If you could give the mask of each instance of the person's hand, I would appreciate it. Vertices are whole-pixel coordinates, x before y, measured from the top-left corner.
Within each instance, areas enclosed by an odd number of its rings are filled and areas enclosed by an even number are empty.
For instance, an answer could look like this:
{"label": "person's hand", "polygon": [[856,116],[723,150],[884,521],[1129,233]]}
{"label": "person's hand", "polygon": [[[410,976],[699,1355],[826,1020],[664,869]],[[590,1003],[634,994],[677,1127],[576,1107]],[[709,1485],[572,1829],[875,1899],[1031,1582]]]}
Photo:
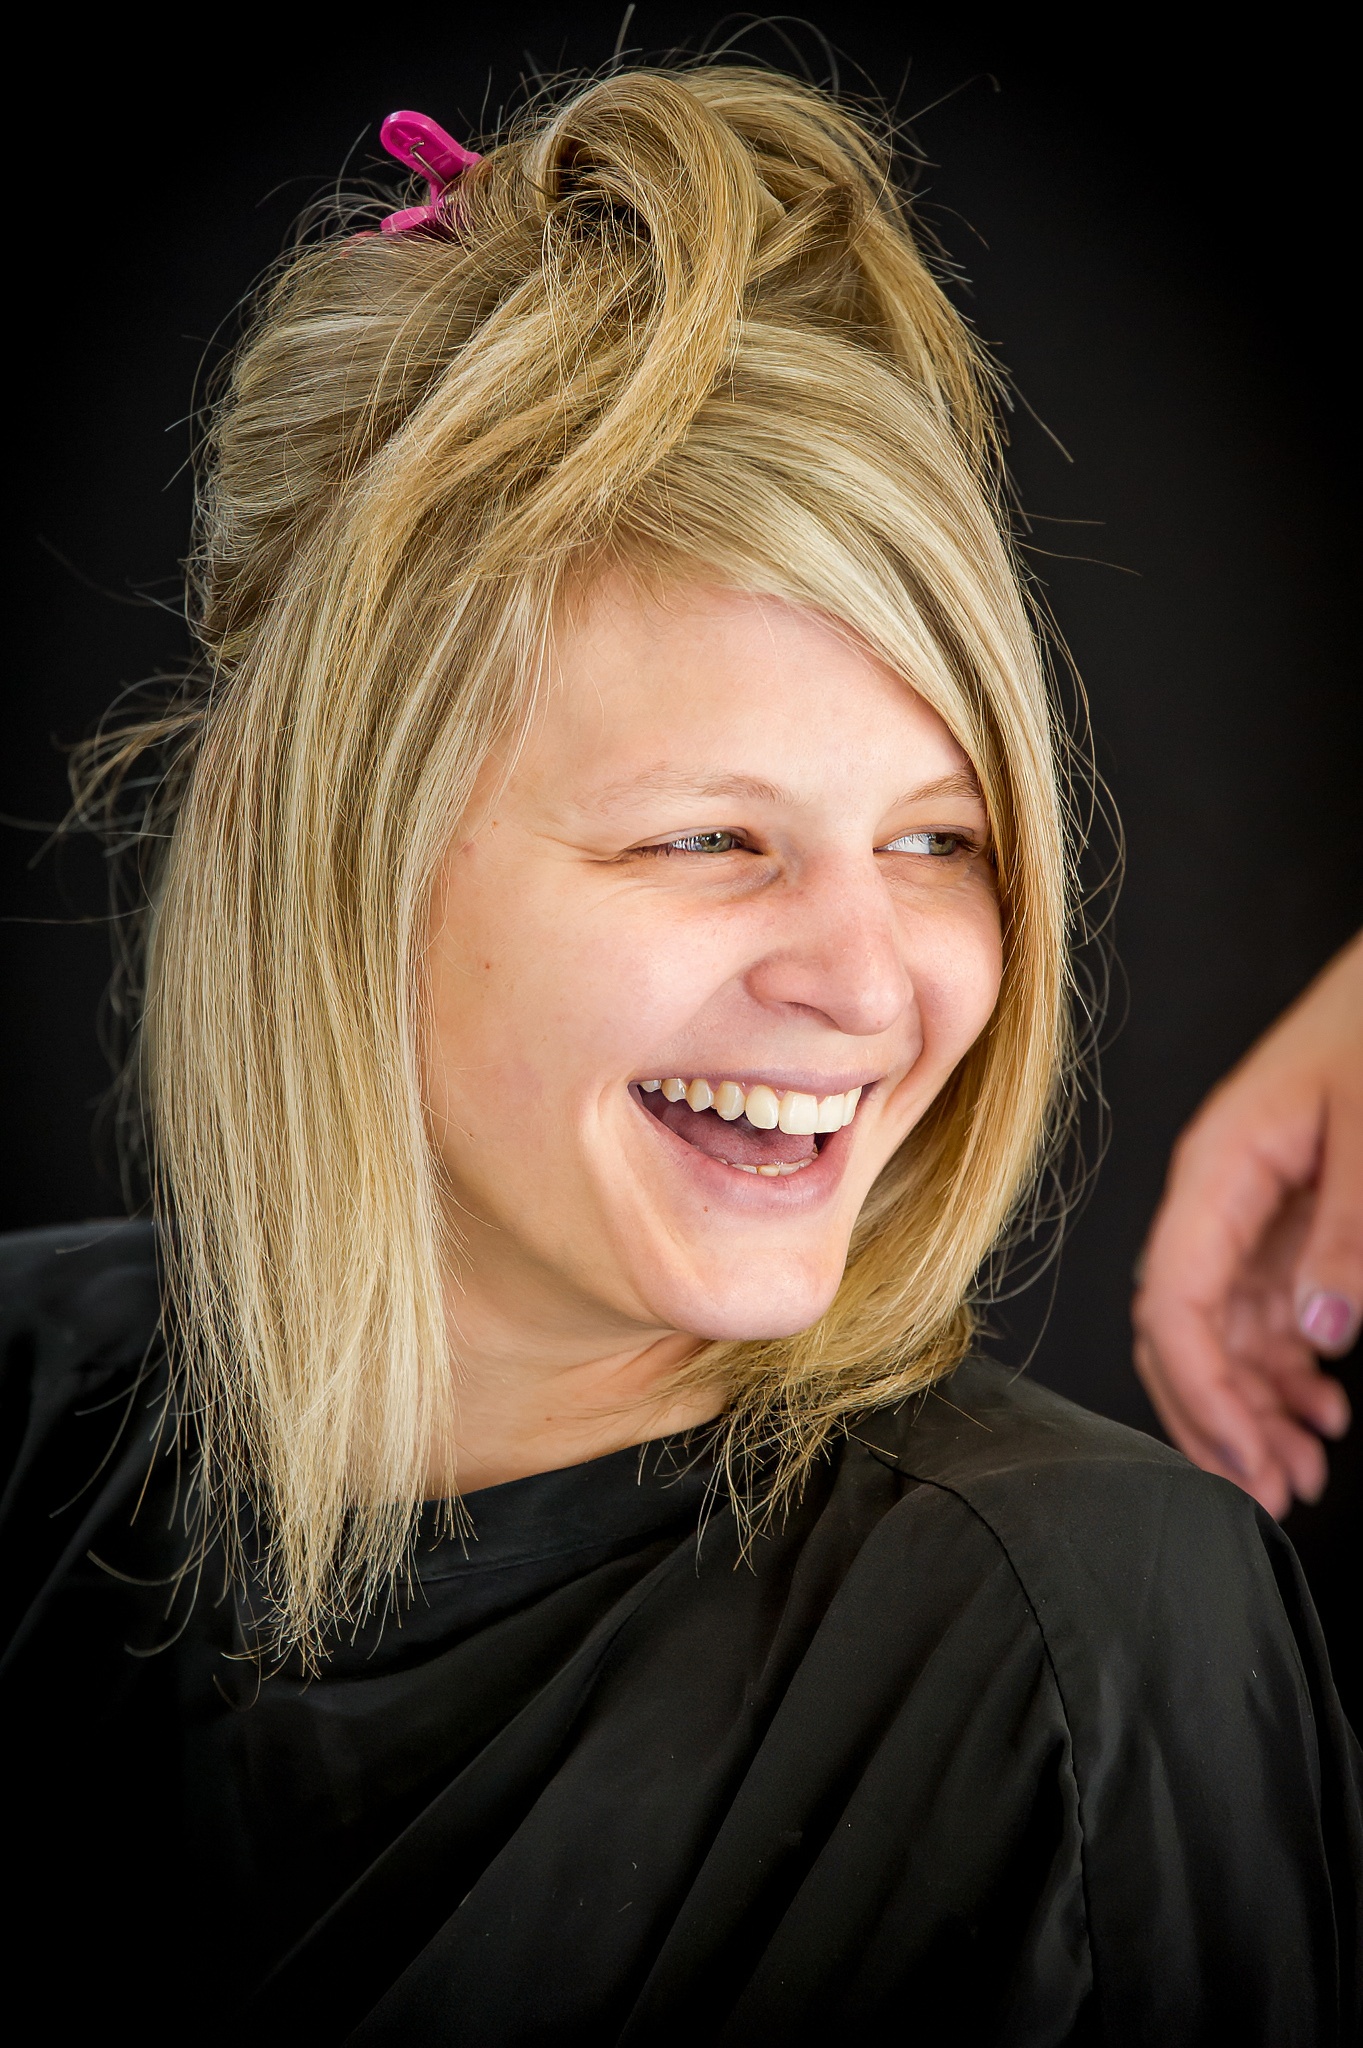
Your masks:
{"label": "person's hand", "polygon": [[1339,1357],[1355,1343],[1363,1313],[1363,942],[1363,936],[1342,953],[1210,1096],[1179,1141],[1142,1261],[1133,1312],[1136,1365],[1169,1436],[1197,1463],[1238,1482],[1277,1517],[1294,1499],[1315,1500],[1325,1485],[1327,1465],[1320,1437],[1342,1436],[1351,1417],[1341,1384],[1320,1370],[1319,1357]]}

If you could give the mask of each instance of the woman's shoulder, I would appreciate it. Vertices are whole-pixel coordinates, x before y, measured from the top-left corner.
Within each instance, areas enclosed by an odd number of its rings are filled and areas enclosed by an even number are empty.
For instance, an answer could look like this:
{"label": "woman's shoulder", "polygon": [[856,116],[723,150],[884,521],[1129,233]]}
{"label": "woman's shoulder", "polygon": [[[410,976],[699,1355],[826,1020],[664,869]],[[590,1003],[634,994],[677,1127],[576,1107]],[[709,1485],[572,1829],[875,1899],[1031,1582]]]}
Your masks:
{"label": "woman's shoulder", "polygon": [[159,1315],[155,1230],[149,1221],[107,1219],[0,1235],[0,1341],[7,1353],[23,1343],[99,1359],[124,1350],[129,1341],[143,1346]]}
{"label": "woman's shoulder", "polygon": [[999,1365],[971,1360],[920,1401],[858,1419],[851,1434],[866,1450],[924,1489],[948,1499],[1001,1549],[1041,1631],[1052,1666],[1072,1708],[1097,1707],[1114,1679],[1168,1698],[1204,1684],[1209,1658],[1236,1687],[1272,1667],[1292,1693],[1304,1688],[1303,1667],[1320,1656],[1317,1624],[1292,1548],[1278,1526],[1242,1490],[1193,1466],[1182,1455],[1141,1432],[1106,1419]]}
{"label": "woman's shoulder", "polygon": [[[1287,1536],[1245,1492],[1192,1466],[1178,1452],[989,1363],[971,1362],[921,1401],[859,1419],[850,1434],[909,1482],[896,1513],[902,1535],[887,1576],[915,1587],[914,1514],[987,1539],[1033,1621],[1063,1715],[1083,1837],[1086,1913],[1108,2011],[1149,2014],[1155,1985],[1178,2039],[1212,1988],[1240,1984],[1259,2039],[1342,2039],[1357,2009],[1358,1871],[1363,1868],[1362,1759],[1340,1708],[1311,1600]],[[1246,1956],[1246,1929],[1262,1930],[1262,1955]]]}
{"label": "woman's shoulder", "polygon": [[[73,1671],[89,1676],[101,1657],[114,1690],[126,1679],[125,1643],[164,1634],[165,1590],[178,1566],[179,1532],[167,1501],[158,1500],[133,1528],[153,1478],[174,1495],[174,1454],[160,1456],[167,1392],[155,1233],[147,1222],[114,1220],[68,1225],[0,1237],[0,1638],[6,1641],[0,1676],[6,1683],[26,1668],[30,1709],[45,1712],[54,1673],[81,1696]],[[53,1698],[51,1711],[67,1713],[72,1705]]]}
{"label": "woman's shoulder", "polygon": [[1196,1469],[1182,1454],[1141,1431],[1093,1413],[1021,1374],[985,1360],[971,1359],[917,1400],[862,1416],[852,1426],[853,1437],[884,1462],[892,1462],[904,1476],[951,1491],[987,1522],[1008,1547],[1041,1537],[1049,1550],[1072,1548],[1086,1555],[1094,1544],[1118,1543],[1129,1561],[1138,1530],[1167,1530],[1169,1514],[1255,1525],[1260,1512],[1241,1490]]}
{"label": "woman's shoulder", "polygon": [[1104,1751],[1116,1723],[1141,1724],[1152,1749],[1187,1748],[1192,1766],[1203,1741],[1214,1747],[1248,1710],[1310,1722],[1323,1695],[1333,1696],[1319,1626],[1292,1547],[1275,1522],[1244,1491],[1193,1466],[1181,1454],[1138,1431],[1093,1414],[1036,1383],[988,1362],[972,1361],[918,1402],[858,1419],[850,1434],[872,1454],[913,1482],[903,1503],[905,1543],[912,1545],[913,1498],[927,1491],[989,1536],[1004,1557],[1041,1635],[1079,1750]]}
{"label": "woman's shoulder", "polygon": [[154,1226],[144,1221],[107,1220],[59,1226],[0,1236],[0,1382],[7,1425],[1,1485],[14,1480],[68,1423],[117,1400],[120,1388],[134,1386],[154,1352],[161,1318]]}

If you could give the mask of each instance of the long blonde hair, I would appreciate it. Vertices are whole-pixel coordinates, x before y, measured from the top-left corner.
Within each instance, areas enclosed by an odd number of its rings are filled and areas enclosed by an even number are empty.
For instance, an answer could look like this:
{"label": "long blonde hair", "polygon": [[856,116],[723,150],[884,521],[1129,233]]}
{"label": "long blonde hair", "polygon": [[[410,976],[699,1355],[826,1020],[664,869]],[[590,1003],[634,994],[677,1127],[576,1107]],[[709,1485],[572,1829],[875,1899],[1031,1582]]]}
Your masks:
{"label": "long blonde hair", "polygon": [[725,1391],[730,1451],[775,1445],[768,1497],[794,1484],[847,1413],[925,1387],[959,1360],[972,1336],[971,1281],[1031,1184],[1063,1108],[1069,1037],[1066,960],[1069,881],[1056,729],[1035,630],[1001,510],[989,366],[924,261],[883,145],[867,124],[817,90],[755,69],[621,71],[533,106],[458,184],[438,235],[356,236],[354,219],[287,259],[239,350],[207,438],[193,585],[204,685],[177,723],[170,838],[150,905],[141,1047],[180,1401],[200,1450],[204,1498],[230,1544],[243,1497],[267,1529],[281,1640],[305,1646],[392,1583],[409,1539],[430,1440],[449,1420],[441,1208],[420,1091],[422,930],[432,877],[488,748],[524,730],[564,593],[604,563],[772,595],[815,609],[885,660],[940,713],[977,768],[992,821],[1006,944],[1002,992],[991,1026],[871,1192],[835,1302],[816,1326],[793,1339],[708,1346],[688,1370]]}

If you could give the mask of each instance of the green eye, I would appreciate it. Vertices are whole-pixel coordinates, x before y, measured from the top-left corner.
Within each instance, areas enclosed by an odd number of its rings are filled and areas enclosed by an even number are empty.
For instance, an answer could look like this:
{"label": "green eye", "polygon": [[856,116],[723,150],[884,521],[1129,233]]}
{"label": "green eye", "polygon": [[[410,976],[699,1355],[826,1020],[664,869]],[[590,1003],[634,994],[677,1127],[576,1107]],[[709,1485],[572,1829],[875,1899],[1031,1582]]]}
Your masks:
{"label": "green eye", "polygon": [[959,834],[922,831],[905,834],[890,842],[880,850],[887,852],[915,854],[941,858],[955,854],[969,843]]}

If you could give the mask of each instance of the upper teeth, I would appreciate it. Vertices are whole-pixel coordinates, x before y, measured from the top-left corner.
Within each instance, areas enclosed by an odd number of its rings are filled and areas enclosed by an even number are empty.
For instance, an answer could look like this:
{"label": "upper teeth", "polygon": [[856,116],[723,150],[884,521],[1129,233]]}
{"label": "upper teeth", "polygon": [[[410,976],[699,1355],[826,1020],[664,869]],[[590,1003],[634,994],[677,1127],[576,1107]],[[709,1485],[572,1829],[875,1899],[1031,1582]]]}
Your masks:
{"label": "upper teeth", "polygon": [[779,1094],[767,1084],[758,1084],[746,1091],[734,1081],[723,1081],[716,1087],[703,1077],[688,1081],[675,1076],[665,1080],[645,1080],[639,1084],[644,1093],[661,1090],[670,1102],[685,1099],[692,1110],[699,1112],[711,1108],[727,1122],[744,1115],[757,1129],[779,1129],[790,1134],[830,1133],[851,1123],[862,1088],[820,1098],[797,1090]]}

